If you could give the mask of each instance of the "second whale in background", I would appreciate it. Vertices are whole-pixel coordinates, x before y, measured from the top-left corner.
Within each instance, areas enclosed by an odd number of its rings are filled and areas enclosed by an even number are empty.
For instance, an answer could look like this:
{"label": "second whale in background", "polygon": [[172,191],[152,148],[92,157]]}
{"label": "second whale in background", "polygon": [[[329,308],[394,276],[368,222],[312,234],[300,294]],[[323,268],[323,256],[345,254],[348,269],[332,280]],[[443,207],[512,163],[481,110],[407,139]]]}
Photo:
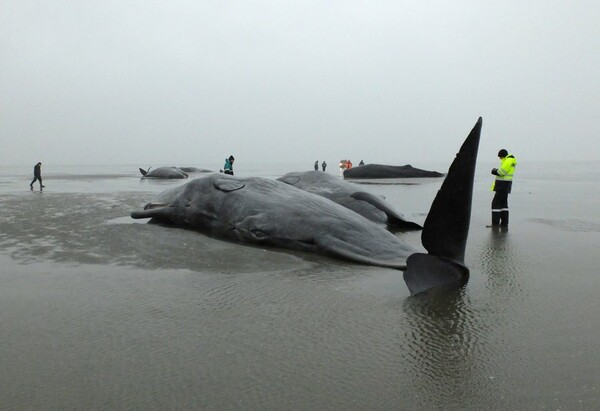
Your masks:
{"label": "second whale in background", "polygon": [[308,171],[306,172],[290,172],[276,179],[302,190],[324,197],[353,211],[376,223],[386,225],[390,231],[419,230],[423,227],[414,222],[408,221],[388,203],[383,198],[362,190],[355,185],[323,172],[317,171]]}
{"label": "second whale in background", "polygon": [[444,174],[434,171],[425,170],[412,167],[411,165],[397,166],[374,164],[368,164],[344,170],[343,174],[344,178],[351,179],[375,179],[398,178],[414,178],[437,177],[443,177]]}

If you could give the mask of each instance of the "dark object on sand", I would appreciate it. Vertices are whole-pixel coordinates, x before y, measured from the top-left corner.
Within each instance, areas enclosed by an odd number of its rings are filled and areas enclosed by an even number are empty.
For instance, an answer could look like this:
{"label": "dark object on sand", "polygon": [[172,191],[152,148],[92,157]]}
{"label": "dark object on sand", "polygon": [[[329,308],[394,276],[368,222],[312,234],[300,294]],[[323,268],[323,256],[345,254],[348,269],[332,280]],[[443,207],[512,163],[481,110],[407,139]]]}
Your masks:
{"label": "dark object on sand", "polygon": [[436,171],[431,171],[415,168],[410,165],[398,166],[371,164],[367,164],[365,165],[344,170],[343,174],[345,179],[373,179],[396,178],[411,178],[434,177],[442,177],[445,175]]}

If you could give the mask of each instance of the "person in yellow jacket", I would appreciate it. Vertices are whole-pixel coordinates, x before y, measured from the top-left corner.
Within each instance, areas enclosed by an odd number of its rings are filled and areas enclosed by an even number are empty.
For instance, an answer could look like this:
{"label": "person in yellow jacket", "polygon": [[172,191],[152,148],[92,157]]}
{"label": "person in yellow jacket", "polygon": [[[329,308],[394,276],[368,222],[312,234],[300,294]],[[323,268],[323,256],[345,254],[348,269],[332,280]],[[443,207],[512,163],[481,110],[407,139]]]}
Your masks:
{"label": "person in yellow jacket", "polygon": [[492,210],[492,226],[508,226],[509,220],[508,195],[511,191],[513,177],[517,163],[516,158],[505,149],[502,149],[497,153],[501,163],[498,168],[492,168],[491,173],[496,176],[492,189],[495,193],[491,206]]}

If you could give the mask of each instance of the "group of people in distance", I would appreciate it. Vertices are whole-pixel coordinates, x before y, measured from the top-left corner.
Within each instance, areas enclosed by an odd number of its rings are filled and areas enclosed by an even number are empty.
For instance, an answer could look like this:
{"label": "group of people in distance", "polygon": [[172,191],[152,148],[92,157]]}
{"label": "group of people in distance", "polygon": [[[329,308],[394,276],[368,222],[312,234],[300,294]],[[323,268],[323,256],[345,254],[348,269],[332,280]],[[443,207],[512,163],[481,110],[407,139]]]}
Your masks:
{"label": "group of people in distance", "polygon": [[[500,164],[498,168],[493,168],[490,173],[496,176],[491,188],[495,192],[491,206],[491,217],[492,223],[489,227],[507,227],[509,220],[508,195],[511,191],[513,177],[517,163],[516,158],[505,149],[501,149],[498,153]],[[41,169],[42,163],[38,162],[34,167],[33,173],[34,177],[30,184],[30,190],[33,190],[33,186],[36,181],[39,181],[40,191],[45,187],[42,182]],[[222,172],[229,175],[234,175],[233,168],[233,164],[235,160],[234,156],[230,155],[225,161]],[[349,169],[353,166],[350,160],[346,160],[345,168]],[[323,173],[328,165],[324,160],[321,165]],[[318,172],[319,166],[318,159],[314,164],[314,170]],[[364,165],[362,159],[358,166]]]}

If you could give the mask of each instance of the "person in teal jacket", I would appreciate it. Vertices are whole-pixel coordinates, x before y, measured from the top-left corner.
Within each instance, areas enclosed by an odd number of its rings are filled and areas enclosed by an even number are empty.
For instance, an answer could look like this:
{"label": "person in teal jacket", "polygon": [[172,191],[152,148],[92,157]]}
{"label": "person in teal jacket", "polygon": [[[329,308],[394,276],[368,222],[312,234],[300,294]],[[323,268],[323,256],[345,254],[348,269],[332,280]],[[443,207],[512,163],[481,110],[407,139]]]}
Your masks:
{"label": "person in teal jacket", "polygon": [[224,172],[225,174],[234,175],[233,168],[233,164],[235,160],[234,156],[230,154],[229,158],[225,159],[224,170]]}
{"label": "person in teal jacket", "polygon": [[492,189],[495,193],[491,206],[492,210],[492,226],[498,226],[507,227],[509,222],[508,194],[511,192],[513,177],[517,163],[516,158],[505,149],[502,149],[497,153],[501,163],[499,167],[491,169],[491,174],[496,176]]}

